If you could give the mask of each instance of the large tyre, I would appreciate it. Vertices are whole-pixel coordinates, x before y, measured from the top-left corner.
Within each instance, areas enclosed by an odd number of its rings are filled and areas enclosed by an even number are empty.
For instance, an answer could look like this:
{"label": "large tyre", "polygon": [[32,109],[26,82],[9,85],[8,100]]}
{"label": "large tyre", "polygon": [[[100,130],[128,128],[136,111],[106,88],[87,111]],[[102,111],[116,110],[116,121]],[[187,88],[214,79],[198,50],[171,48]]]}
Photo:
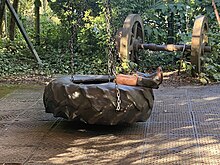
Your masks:
{"label": "large tyre", "polygon": [[70,120],[79,119],[91,124],[114,125],[124,123],[133,123],[139,121],[146,121],[149,117],[151,113],[153,106],[154,98],[152,89],[143,87],[133,86],[118,85],[122,102],[120,111],[116,111],[116,106],[117,102],[116,91],[115,83],[111,82],[104,83],[97,82],[93,84],[79,83],[72,83],[70,76],[63,77],[58,78],[50,82],[45,88],[43,99],[47,114],[48,113],[53,113],[55,117],[62,117]]}

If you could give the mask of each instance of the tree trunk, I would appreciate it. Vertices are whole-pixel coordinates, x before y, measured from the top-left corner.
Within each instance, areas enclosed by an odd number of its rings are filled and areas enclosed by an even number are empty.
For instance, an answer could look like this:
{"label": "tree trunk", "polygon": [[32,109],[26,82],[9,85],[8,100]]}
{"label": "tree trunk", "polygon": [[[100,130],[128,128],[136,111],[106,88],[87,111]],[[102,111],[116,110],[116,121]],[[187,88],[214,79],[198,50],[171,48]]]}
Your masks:
{"label": "tree trunk", "polygon": [[[9,30],[9,38],[12,42],[14,40],[15,36],[15,20],[13,16],[11,16]],[[14,0],[13,3],[13,7],[17,13],[18,7],[19,0]]]}
{"label": "tree trunk", "polygon": [[46,12],[48,4],[48,1],[47,0],[43,0],[43,8],[44,12]]}
{"label": "tree trunk", "polygon": [[215,1],[213,0],[212,0],[212,4],[216,17],[217,21],[220,27],[220,19],[218,11],[216,7]]}
{"label": "tree trunk", "polygon": [[168,33],[167,44],[174,44],[175,40],[174,42],[174,14],[172,11],[170,15],[168,18]]}
{"label": "tree trunk", "polygon": [[[175,40],[174,33],[174,14],[170,8],[168,8],[170,15],[169,13],[168,20],[168,31],[167,44],[174,44]],[[170,4],[174,4],[174,0],[169,0],[168,3]]]}
{"label": "tree trunk", "polygon": [[36,44],[39,45],[40,45],[40,13],[41,1],[39,0],[35,0],[35,32]]}
{"label": "tree trunk", "polygon": [[3,20],[5,9],[5,0],[1,0],[0,3],[0,36],[2,36],[2,26]]}

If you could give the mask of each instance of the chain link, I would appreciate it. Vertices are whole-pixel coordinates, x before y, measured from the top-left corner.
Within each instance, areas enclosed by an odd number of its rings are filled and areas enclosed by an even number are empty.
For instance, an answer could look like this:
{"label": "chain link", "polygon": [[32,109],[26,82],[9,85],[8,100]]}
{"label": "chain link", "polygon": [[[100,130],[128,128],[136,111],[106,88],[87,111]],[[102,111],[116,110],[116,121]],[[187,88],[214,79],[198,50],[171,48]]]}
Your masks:
{"label": "chain link", "polygon": [[75,38],[74,34],[75,35],[74,33],[75,29],[74,31],[75,27],[76,26],[72,25],[71,33],[70,44],[71,58],[71,72],[72,72],[71,76],[71,80],[74,81],[75,70],[74,55],[74,45],[73,47],[74,41],[74,36]]}
{"label": "chain link", "polygon": [[117,100],[116,111],[120,111],[121,107],[121,100],[120,91],[116,82],[116,92]]}
{"label": "chain link", "polygon": [[[68,20],[71,27],[71,36],[69,42],[70,51],[71,55],[71,72],[72,72],[71,76],[71,80],[74,81],[75,69],[74,51],[74,45],[76,42],[77,34],[76,34],[79,27],[82,23],[82,20],[84,16],[83,13],[86,10],[86,6],[84,1],[80,1],[80,6],[83,6],[83,12],[79,13],[77,13],[77,22],[73,24],[72,22],[73,20],[72,16],[71,17],[70,15]],[[70,0],[68,2],[69,9],[68,7],[69,11],[71,11],[72,15],[74,15],[72,14],[76,11],[75,10],[73,3],[75,3]]]}
{"label": "chain link", "polygon": [[180,56],[178,70],[178,76],[180,73],[181,69],[184,58],[185,48],[186,50],[186,45],[184,43],[184,45],[181,56]]}
{"label": "chain link", "polygon": [[[74,57],[74,40],[76,37],[75,38],[76,33],[76,29],[77,29],[76,25],[72,23],[72,18],[70,15],[68,19],[69,25],[71,25],[70,31],[71,35],[69,41],[69,46],[71,58],[71,80],[74,81],[75,70]],[[68,1],[68,10],[73,12],[73,2]]]}
{"label": "chain link", "polygon": [[115,74],[113,71],[114,60],[113,47],[112,49],[113,45],[113,40],[111,36],[111,11],[110,0],[107,0],[106,5],[106,12],[105,16],[106,20],[106,28],[108,39],[108,74],[111,75],[112,73]]}
{"label": "chain link", "polygon": [[[111,36],[111,18],[112,14],[111,11],[110,0],[107,0],[106,3],[106,15],[105,13],[106,21],[106,27],[108,38],[108,68],[109,82],[110,80],[110,75],[112,75],[113,74],[116,78],[115,61],[115,52],[113,46],[115,42],[113,38]],[[118,85],[115,81],[116,96],[117,98],[116,107],[116,111],[120,111],[121,109],[121,96],[119,88],[118,89]]]}

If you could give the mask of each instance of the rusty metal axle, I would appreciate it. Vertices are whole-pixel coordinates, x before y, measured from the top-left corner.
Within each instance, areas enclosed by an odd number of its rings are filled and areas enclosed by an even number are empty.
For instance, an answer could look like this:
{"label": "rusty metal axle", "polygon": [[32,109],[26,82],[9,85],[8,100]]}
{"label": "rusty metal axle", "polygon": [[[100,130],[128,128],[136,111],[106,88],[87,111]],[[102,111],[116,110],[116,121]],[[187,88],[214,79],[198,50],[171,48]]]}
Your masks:
{"label": "rusty metal axle", "polygon": [[138,62],[138,50],[141,49],[146,49],[154,51],[164,51],[173,52],[175,51],[190,52],[191,56],[190,61],[191,59],[191,64],[196,67],[193,67],[197,73],[201,73],[202,56],[205,55],[205,52],[211,52],[211,47],[207,46],[208,42],[208,22],[207,17],[201,15],[197,17],[196,17],[193,28],[191,43],[191,45],[186,45],[184,44],[180,45],[176,45],[172,44],[164,45],[148,44],[144,43],[144,31],[143,22],[139,14],[130,14],[125,20],[123,26],[123,28],[119,29],[116,37],[117,47],[119,51],[119,57],[123,60],[129,60],[133,61]]}
{"label": "rusty metal axle", "polygon": [[[189,52],[191,52],[191,45],[173,45],[175,44],[161,45],[154,44],[150,43],[152,44],[138,44],[138,49],[147,49],[153,51],[167,51],[171,52],[176,51],[184,51],[182,50]],[[204,46],[202,51],[207,52],[211,52],[211,46]]]}

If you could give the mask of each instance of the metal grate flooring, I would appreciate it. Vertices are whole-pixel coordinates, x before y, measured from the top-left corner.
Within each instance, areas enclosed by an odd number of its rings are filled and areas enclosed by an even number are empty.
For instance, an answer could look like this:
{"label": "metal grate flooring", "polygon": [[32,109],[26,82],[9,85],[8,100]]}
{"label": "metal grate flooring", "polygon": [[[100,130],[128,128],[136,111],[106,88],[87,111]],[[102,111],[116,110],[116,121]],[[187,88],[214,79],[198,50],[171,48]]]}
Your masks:
{"label": "metal grate flooring", "polygon": [[50,114],[45,114],[42,99],[43,88],[32,90],[18,90],[11,94],[0,100],[0,165],[6,164],[45,165],[57,165],[61,164],[70,165],[74,164],[79,165],[93,164],[102,165],[108,164],[112,165],[116,164],[133,165],[166,165],[196,165],[205,164],[216,165],[220,164],[220,85],[215,85],[211,86],[205,86],[170,88],[161,88],[154,91],[155,95],[155,100],[153,112],[150,118],[147,122],[137,123],[130,126],[102,126],[88,125],[78,122],[66,121],[60,118],[55,118]]}

